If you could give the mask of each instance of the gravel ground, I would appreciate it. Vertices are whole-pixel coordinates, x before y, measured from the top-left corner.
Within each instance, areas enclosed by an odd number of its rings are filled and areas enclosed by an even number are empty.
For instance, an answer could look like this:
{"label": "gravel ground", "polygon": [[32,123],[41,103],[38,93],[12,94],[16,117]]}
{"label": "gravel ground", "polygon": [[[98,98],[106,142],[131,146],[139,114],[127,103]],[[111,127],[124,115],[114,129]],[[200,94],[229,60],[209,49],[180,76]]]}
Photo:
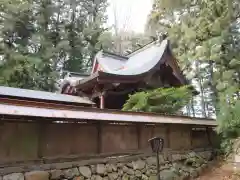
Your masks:
{"label": "gravel ground", "polygon": [[217,162],[212,168],[210,168],[203,173],[200,177],[196,178],[196,180],[240,180],[240,174],[238,173],[239,174],[234,173],[233,168],[233,166],[229,164],[221,163]]}

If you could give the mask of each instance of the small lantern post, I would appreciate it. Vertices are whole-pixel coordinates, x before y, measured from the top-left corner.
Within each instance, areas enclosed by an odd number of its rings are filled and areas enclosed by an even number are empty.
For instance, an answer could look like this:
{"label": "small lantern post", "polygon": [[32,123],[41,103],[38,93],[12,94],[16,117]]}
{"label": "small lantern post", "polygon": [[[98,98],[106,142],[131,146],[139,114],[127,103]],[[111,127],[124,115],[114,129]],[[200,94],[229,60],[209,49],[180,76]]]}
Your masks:
{"label": "small lantern post", "polygon": [[157,179],[160,180],[160,174],[159,159],[159,152],[162,152],[164,144],[164,140],[162,138],[158,137],[155,137],[148,140],[149,144],[150,143],[153,153],[156,153],[157,167]]}

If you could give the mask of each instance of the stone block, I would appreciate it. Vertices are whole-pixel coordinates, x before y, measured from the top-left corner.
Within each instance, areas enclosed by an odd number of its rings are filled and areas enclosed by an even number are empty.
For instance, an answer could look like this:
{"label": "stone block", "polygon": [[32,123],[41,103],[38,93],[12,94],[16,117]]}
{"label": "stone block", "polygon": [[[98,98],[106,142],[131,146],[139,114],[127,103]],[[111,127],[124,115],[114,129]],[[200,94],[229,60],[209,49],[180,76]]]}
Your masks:
{"label": "stone block", "polygon": [[174,169],[176,171],[180,171],[181,167],[182,168],[181,164],[177,163],[173,163],[172,165],[172,169]]}
{"label": "stone block", "polygon": [[21,173],[11,173],[13,174],[9,174],[2,177],[4,178],[1,179],[6,180],[24,180],[24,175]]}
{"label": "stone block", "polygon": [[132,165],[134,166],[132,166],[134,170],[140,170],[144,168],[145,168],[146,163],[144,162],[146,161],[140,160],[132,162]]}
{"label": "stone block", "polygon": [[148,180],[149,179],[148,176],[147,176],[143,174],[142,175],[141,179],[144,180]]}
{"label": "stone block", "polygon": [[110,180],[117,180],[118,176],[118,173],[112,172],[114,173],[109,173],[108,176]]}
{"label": "stone block", "polygon": [[124,174],[122,178],[122,180],[130,180],[130,176],[128,174]]}
{"label": "stone block", "polygon": [[123,168],[123,172],[127,173],[129,175],[134,175],[134,170],[125,166]]}
{"label": "stone block", "polygon": [[157,163],[156,158],[157,157],[149,157],[146,159],[146,163],[151,166],[152,165],[156,165],[156,161]]}
{"label": "stone block", "polygon": [[113,164],[106,164],[106,170],[108,173],[115,172],[117,171],[117,167]]}
{"label": "stone block", "polygon": [[149,177],[149,180],[158,180],[156,175],[153,175]]}
{"label": "stone block", "polygon": [[92,174],[96,174],[96,166],[94,165],[90,165]]}
{"label": "stone block", "polygon": [[103,178],[99,175],[93,175],[91,178],[91,180],[103,180]]}
{"label": "stone block", "polygon": [[119,176],[122,176],[124,173],[122,169],[118,169],[118,172],[117,172]]}
{"label": "stone block", "polygon": [[183,173],[179,178],[179,180],[188,180],[189,179],[189,175],[187,173]]}
{"label": "stone block", "polygon": [[172,161],[178,161],[183,159],[183,156],[180,154],[173,154],[172,157]]}
{"label": "stone block", "polygon": [[160,172],[160,175],[161,179],[167,180],[171,180],[178,179],[179,178],[177,174],[172,170],[164,170]]}
{"label": "stone block", "polygon": [[133,163],[127,163],[126,166],[130,168],[133,168]]}
{"label": "stone block", "polygon": [[136,178],[137,177],[141,177],[142,176],[142,172],[140,170],[136,170],[135,173]]}
{"label": "stone block", "polygon": [[203,158],[208,161],[211,159],[212,153],[211,151],[203,151],[205,152],[200,152],[199,155]]}
{"label": "stone block", "polygon": [[96,169],[96,173],[100,175],[102,175],[106,174],[107,170],[105,165],[103,164],[97,164]]}
{"label": "stone block", "polygon": [[76,176],[78,177],[74,177],[73,180],[84,180],[84,177],[82,176]]}
{"label": "stone block", "polygon": [[51,170],[50,173],[50,179],[56,180],[61,179],[64,175],[62,171],[63,170]]}
{"label": "stone block", "polygon": [[115,164],[111,164],[112,169],[115,173],[117,170],[117,166]]}
{"label": "stone block", "polygon": [[170,165],[168,164],[164,164],[166,165],[160,165],[160,170],[170,169]]}
{"label": "stone block", "polygon": [[193,152],[189,152],[187,155],[187,158],[197,157],[198,156],[195,152],[191,151]]}
{"label": "stone block", "polygon": [[123,168],[124,164],[122,163],[117,163],[117,168]]}
{"label": "stone block", "polygon": [[159,163],[164,163],[165,161],[164,155],[162,154],[160,154],[159,157]]}
{"label": "stone block", "polygon": [[33,171],[25,173],[25,180],[49,180],[49,173],[45,171]]}
{"label": "stone block", "polygon": [[146,167],[140,171],[143,173],[146,173],[147,170]]}
{"label": "stone block", "polygon": [[139,180],[139,178],[134,176],[130,176],[130,178],[128,179],[133,180]]}
{"label": "stone block", "polygon": [[151,171],[148,169],[145,174],[148,176],[152,175],[151,174]]}
{"label": "stone block", "polygon": [[198,174],[197,170],[193,169],[192,168],[189,172],[190,177],[194,178],[198,177]]}
{"label": "stone block", "polygon": [[202,164],[201,166],[203,170],[207,168],[209,166],[206,164]]}
{"label": "stone block", "polygon": [[64,170],[63,171],[65,178],[70,179],[76,176],[79,176],[79,173],[78,168],[73,168]]}
{"label": "stone block", "polygon": [[89,167],[85,166],[81,166],[80,168],[79,166],[79,171],[81,175],[87,178],[90,178],[92,174],[91,169]]}
{"label": "stone block", "polygon": [[198,167],[197,169],[196,167],[196,171],[197,171],[199,175],[203,172],[203,168],[202,167]]}

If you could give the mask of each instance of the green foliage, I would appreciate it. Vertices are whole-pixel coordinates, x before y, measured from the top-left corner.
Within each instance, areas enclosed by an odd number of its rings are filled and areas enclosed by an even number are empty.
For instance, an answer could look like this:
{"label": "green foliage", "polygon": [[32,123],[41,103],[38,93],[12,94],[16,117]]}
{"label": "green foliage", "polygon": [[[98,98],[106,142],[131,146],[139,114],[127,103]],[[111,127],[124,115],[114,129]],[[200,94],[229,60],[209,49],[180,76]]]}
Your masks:
{"label": "green foliage", "polygon": [[149,112],[174,114],[180,110],[182,108],[188,103],[192,96],[192,92],[187,85],[182,87],[176,88],[161,88],[150,91],[143,92],[139,92],[130,96],[128,101],[124,104],[123,109],[125,111]]}
{"label": "green foliage", "polygon": [[35,89],[49,91],[56,91],[56,84],[60,77],[62,70],[78,72],[91,66],[93,58],[96,52],[96,48],[100,34],[105,30],[102,26],[106,19],[104,14],[106,10],[107,4],[106,0],[95,1],[79,0],[66,1],[62,0],[35,0],[31,1],[25,0],[1,0],[0,5],[0,85],[10,86],[31,89]]}
{"label": "green foliage", "polygon": [[233,151],[234,139],[225,138],[221,138],[220,150],[221,152],[219,153],[226,155],[226,156],[230,155]]}
{"label": "green foliage", "polygon": [[231,94],[227,89],[232,88],[239,89],[240,80],[239,71],[240,67],[238,62],[240,62],[239,26],[240,10],[238,1],[234,0],[229,0],[227,1],[221,0],[177,1],[176,2],[161,0],[155,0],[155,5],[149,18],[149,22],[148,26],[155,31],[166,31],[168,34],[175,54],[179,60],[184,72],[196,85],[200,92],[201,101],[196,105],[201,107],[202,114],[203,116],[207,115],[205,112],[209,113],[213,108],[215,112],[220,104],[221,95],[222,97],[226,90]]}
{"label": "green foliage", "polygon": [[231,102],[223,104],[225,103],[222,103],[221,105],[220,112],[218,115],[217,121],[218,123],[217,131],[224,139],[226,138],[233,139],[239,137],[240,137],[240,100],[237,100],[232,103]]}
{"label": "green foliage", "polygon": [[[80,72],[87,71],[91,68],[96,53],[103,45],[103,49],[115,52],[115,46],[114,42],[116,38],[111,33],[107,32],[103,25],[106,21],[106,17],[105,13],[108,5],[107,0],[90,1],[88,0],[73,0],[69,1],[61,0],[17,0],[13,1],[9,0],[2,0],[0,3],[0,62],[0,85],[4,85],[9,86],[50,91],[55,91],[57,82],[63,74],[62,71]],[[142,35],[127,33],[122,36],[127,37],[132,36],[128,39],[122,39],[123,50],[135,50],[138,39],[143,40],[140,42],[146,42],[146,39]]]}
{"label": "green foliage", "polygon": [[[197,103],[196,107],[201,107],[202,115],[206,117],[209,113],[210,109],[214,109],[214,113],[217,117],[218,126],[217,131],[222,138],[222,147],[226,151],[231,151],[232,140],[240,136],[240,116],[239,112],[240,106],[240,44],[240,35],[239,31],[240,27],[240,4],[238,0],[213,0],[183,1],[179,0],[175,1],[155,0],[155,5],[149,18],[148,26],[154,31],[163,31],[167,32],[171,41],[174,52],[178,59],[186,75],[192,79],[200,93],[200,98],[193,100]],[[196,112],[195,106],[190,106],[191,112]]]}

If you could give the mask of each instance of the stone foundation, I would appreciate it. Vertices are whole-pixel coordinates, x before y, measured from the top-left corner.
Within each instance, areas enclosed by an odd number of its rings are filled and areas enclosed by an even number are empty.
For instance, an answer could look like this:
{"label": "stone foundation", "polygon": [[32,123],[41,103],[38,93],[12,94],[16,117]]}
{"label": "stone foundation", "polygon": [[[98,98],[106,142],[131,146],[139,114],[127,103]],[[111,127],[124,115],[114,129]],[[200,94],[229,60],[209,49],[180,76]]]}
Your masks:
{"label": "stone foundation", "polygon": [[[0,169],[0,180],[68,180],[66,179],[73,180],[133,180],[137,179],[141,180],[155,180],[157,171],[156,166],[156,157],[148,155],[137,155],[139,156],[123,157],[107,158],[95,160],[88,160],[75,162],[71,162],[50,164],[45,164],[32,166],[12,167],[7,167]],[[207,164],[211,157],[211,151],[206,151],[195,153],[196,152],[163,154],[159,155],[160,161],[160,172],[161,180],[167,180],[195,178],[208,166]]]}

